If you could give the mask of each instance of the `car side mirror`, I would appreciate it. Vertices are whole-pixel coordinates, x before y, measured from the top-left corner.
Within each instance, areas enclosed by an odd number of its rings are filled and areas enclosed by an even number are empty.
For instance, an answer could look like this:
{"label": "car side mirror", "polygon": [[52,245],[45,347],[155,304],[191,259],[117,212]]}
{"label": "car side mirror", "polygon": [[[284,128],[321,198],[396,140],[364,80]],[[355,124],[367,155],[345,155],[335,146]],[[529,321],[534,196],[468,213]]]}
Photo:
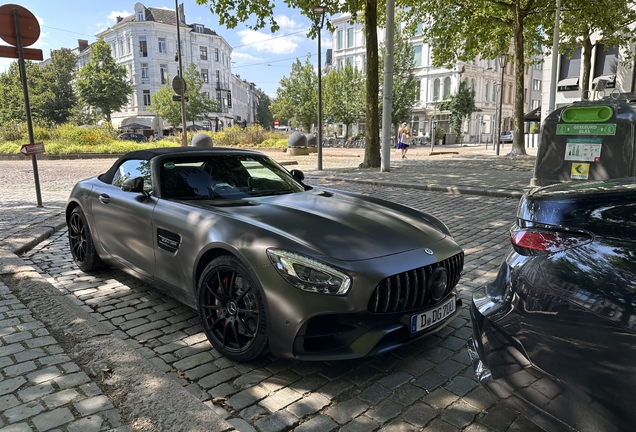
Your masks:
{"label": "car side mirror", "polygon": [[302,182],[304,179],[304,174],[301,170],[295,169],[294,169],[290,171],[290,174],[298,180]]}
{"label": "car side mirror", "polygon": [[148,197],[148,193],[144,189],[144,178],[140,176],[132,178],[130,178],[124,181],[121,187],[122,191],[128,192],[132,192],[141,193]]}

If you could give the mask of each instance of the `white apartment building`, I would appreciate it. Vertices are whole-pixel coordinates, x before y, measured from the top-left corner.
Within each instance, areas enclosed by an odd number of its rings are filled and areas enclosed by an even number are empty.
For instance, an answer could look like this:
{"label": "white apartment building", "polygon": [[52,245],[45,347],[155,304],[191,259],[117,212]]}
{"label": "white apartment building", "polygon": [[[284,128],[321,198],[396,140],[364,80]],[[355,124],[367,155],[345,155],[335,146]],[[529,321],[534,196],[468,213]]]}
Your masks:
{"label": "white apartment building", "polygon": [[[496,122],[499,117],[499,99],[502,76],[498,61],[479,59],[467,62],[459,62],[450,69],[432,66],[432,48],[423,38],[420,26],[411,40],[415,62],[415,73],[417,80],[418,96],[414,103],[411,114],[411,128],[414,132],[414,136],[430,137],[434,126],[448,132],[450,112],[439,110],[438,104],[447,99],[458,90],[460,79],[468,81],[470,87],[474,89],[476,105],[482,111],[473,114],[468,122],[464,124],[462,142],[493,142],[493,135],[497,129]],[[348,62],[362,70],[366,69],[366,51],[363,24],[350,22],[350,14],[344,14],[330,21],[334,28],[332,35],[332,61],[327,70],[336,69]],[[508,62],[503,75],[502,130],[510,129],[514,106],[514,71],[512,62]],[[541,85],[541,69],[527,68],[526,74],[532,73],[532,79],[526,76],[524,96],[532,108],[540,98],[540,91],[528,90],[530,82],[539,81],[539,90]],[[385,38],[385,30],[378,27],[378,45],[382,44]],[[364,125],[354,125],[350,135],[362,132]]]}
{"label": "white apartment building", "polygon": [[[152,95],[176,75],[178,71],[176,13],[170,10],[145,6],[141,3],[135,3],[133,15],[118,17],[115,25],[97,34],[109,44],[116,63],[125,66],[134,90],[129,102],[120,112],[111,115],[114,128],[126,129],[126,125],[134,123],[144,125],[147,134],[152,130],[161,133],[169,129],[169,125],[148,109],[152,102]],[[178,9],[180,32],[182,61],[184,72],[190,63],[194,63],[201,75],[203,86],[201,90],[221,104],[220,112],[207,115],[210,120],[200,123],[216,131],[235,124],[250,124],[256,121],[255,111],[251,112],[247,107],[251,105],[257,106],[260,93],[252,84],[234,77],[231,72],[231,46],[214,31],[198,23],[187,24],[182,3]],[[90,57],[90,47],[87,41],[81,41],[74,51],[78,58],[78,68],[87,62]]]}

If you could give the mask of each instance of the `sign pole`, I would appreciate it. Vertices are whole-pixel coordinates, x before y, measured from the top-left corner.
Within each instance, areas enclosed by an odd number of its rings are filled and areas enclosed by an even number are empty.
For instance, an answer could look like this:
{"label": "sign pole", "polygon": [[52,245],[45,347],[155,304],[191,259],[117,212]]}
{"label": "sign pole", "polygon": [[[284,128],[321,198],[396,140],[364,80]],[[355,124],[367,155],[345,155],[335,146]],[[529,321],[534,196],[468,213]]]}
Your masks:
{"label": "sign pole", "polygon": [[[18,60],[26,111],[28,135],[29,135],[29,143],[34,145],[34,137],[30,104],[24,57],[24,51],[20,29],[20,17],[18,8],[14,8],[13,11],[16,33],[17,45],[19,59]],[[37,203],[37,207],[43,207],[40,186],[39,175],[36,155],[34,153],[31,157],[34,175]]]}

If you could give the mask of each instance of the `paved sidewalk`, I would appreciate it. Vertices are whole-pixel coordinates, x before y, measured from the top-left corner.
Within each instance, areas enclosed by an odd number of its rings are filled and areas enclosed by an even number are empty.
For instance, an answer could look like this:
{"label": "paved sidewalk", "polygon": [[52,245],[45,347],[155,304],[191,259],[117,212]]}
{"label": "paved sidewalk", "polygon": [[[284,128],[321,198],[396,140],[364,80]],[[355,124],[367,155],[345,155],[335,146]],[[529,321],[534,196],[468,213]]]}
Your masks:
{"label": "paved sidewalk", "polygon": [[[39,162],[44,208],[36,208],[29,161],[0,161],[0,432],[59,430],[75,431],[128,430],[197,430],[284,431],[301,421],[296,430],[419,430],[428,423],[426,430],[503,431],[538,431],[534,426],[476,384],[463,347],[471,329],[466,312],[441,335],[390,357],[328,366],[321,363],[296,363],[267,358],[250,365],[239,365],[214,356],[191,311],[115,270],[86,276],[70,263],[63,217],[64,206],[72,185],[79,179],[101,173],[112,164],[112,159]],[[501,240],[519,196],[528,188],[535,157],[496,157],[482,146],[446,146],[436,150],[460,153],[429,156],[429,149],[411,148],[407,160],[392,160],[390,172],[358,169],[363,151],[351,149],[324,149],[323,171],[316,170],[316,155],[292,158],[279,151],[267,151],[275,160],[298,163],[289,167],[304,170],[308,182],[356,191],[422,208],[433,208],[452,229],[456,239],[467,249],[465,273],[459,288],[461,298],[468,302],[472,290],[495,275],[505,248]],[[475,212],[476,227],[467,216]],[[445,191],[456,195],[433,193],[429,191]]]}

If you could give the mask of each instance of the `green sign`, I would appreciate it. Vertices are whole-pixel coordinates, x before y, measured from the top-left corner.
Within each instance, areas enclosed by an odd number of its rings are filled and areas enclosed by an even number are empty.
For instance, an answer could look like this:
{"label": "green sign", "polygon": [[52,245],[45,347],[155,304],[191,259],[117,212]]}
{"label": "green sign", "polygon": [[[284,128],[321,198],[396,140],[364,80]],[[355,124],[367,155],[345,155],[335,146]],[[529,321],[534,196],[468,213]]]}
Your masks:
{"label": "green sign", "polygon": [[616,124],[557,124],[556,135],[616,135]]}

